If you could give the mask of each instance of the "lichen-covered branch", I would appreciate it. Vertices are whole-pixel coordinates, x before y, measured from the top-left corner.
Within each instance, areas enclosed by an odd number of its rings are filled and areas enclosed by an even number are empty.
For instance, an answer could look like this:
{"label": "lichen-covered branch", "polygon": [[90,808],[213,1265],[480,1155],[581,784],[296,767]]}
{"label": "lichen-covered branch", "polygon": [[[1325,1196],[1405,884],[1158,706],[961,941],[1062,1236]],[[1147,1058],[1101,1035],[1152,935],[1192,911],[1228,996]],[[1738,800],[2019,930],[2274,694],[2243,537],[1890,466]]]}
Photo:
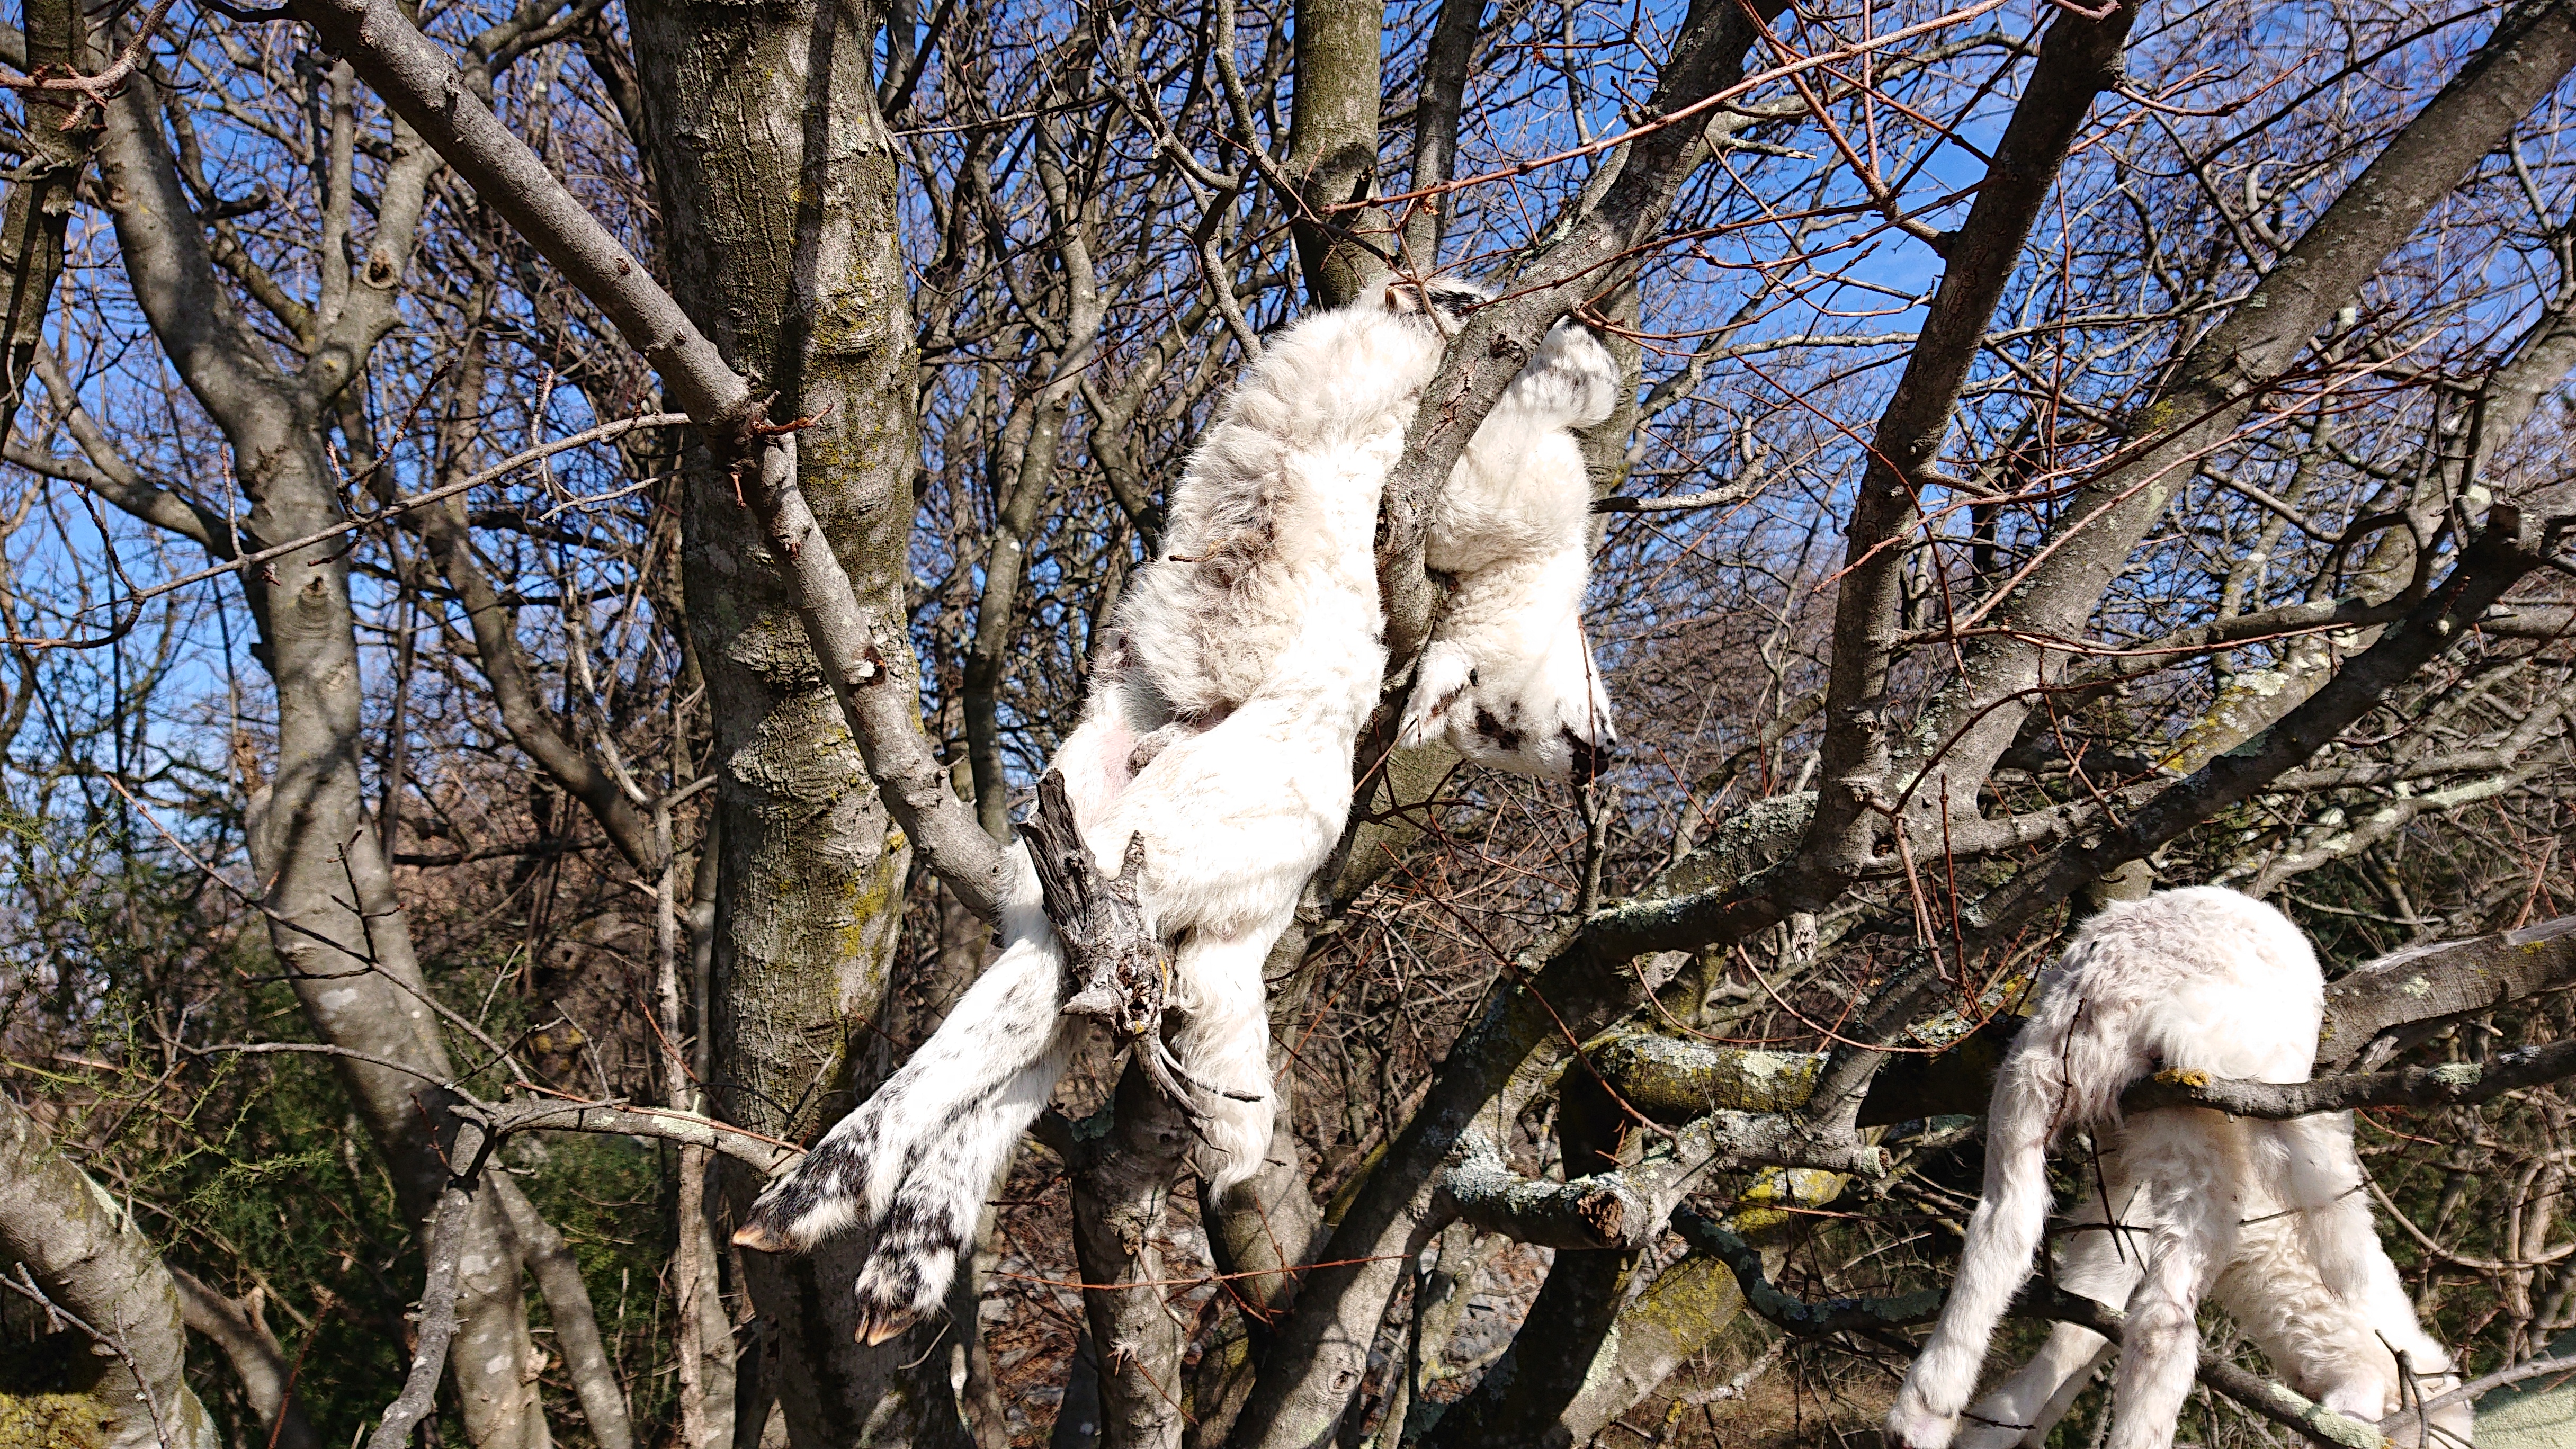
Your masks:
{"label": "lichen-covered branch", "polygon": [[1873,1178],[1885,1173],[1885,1156],[1873,1145],[1819,1133],[1795,1115],[1722,1111],[1696,1120],[1634,1167],[1558,1182],[1523,1177],[1511,1171],[1491,1142],[1472,1132],[1463,1141],[1456,1163],[1440,1179],[1440,1199],[1447,1210],[1481,1228],[1550,1247],[1580,1249],[1637,1248],[1658,1236],[1676,1205],[1711,1173],[1763,1166],[1799,1167]]}
{"label": "lichen-covered branch", "polygon": [[2337,1070],[2355,1061],[2376,1040],[2388,1035],[2399,1048],[2453,1022],[2489,1011],[2511,1001],[2576,983],[2576,915],[2467,940],[2406,949],[2357,968],[2328,984],[2318,1060],[2320,1070]]}

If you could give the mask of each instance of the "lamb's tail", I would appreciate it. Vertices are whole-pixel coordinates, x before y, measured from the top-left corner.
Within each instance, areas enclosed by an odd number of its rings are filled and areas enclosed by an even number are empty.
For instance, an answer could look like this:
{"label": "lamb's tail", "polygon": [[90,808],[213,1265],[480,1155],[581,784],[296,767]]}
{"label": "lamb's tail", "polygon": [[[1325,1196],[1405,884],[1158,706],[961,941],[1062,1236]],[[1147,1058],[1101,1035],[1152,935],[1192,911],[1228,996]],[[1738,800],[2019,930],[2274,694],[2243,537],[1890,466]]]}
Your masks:
{"label": "lamb's tail", "polygon": [[1983,1194],[1968,1223],[1959,1272],[1934,1331],[1907,1376],[1885,1422],[1891,1444],[1910,1449],[1944,1449],[1956,1434],[1994,1331],[2016,1292],[2029,1277],[2051,1205],[2045,1162],[2046,1148],[2059,1129],[2109,1117],[2132,1053],[2088,1013],[2068,971],[2052,982],[1998,1074],[1988,1116]]}

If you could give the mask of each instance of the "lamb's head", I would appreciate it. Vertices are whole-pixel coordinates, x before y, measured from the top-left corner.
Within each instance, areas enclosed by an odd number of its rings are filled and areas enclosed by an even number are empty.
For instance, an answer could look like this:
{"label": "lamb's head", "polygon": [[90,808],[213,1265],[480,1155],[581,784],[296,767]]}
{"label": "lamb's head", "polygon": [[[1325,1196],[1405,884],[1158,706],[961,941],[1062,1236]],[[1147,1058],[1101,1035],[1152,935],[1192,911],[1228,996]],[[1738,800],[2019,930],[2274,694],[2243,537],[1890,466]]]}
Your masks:
{"label": "lamb's head", "polygon": [[1492,293],[1483,285],[1453,277],[1435,277],[1421,281],[1390,278],[1379,292],[1378,304],[1386,311],[1399,316],[1419,318],[1445,336],[1454,334],[1474,307],[1492,299]]}
{"label": "lamb's head", "polygon": [[1590,780],[1607,768],[1609,749],[1617,740],[1609,699],[1578,619],[1568,617],[1548,632],[1535,649],[1471,652],[1474,640],[1438,639],[1425,649],[1400,731],[1399,744],[1410,748],[1439,736],[1466,758],[1491,768],[1542,778]]}

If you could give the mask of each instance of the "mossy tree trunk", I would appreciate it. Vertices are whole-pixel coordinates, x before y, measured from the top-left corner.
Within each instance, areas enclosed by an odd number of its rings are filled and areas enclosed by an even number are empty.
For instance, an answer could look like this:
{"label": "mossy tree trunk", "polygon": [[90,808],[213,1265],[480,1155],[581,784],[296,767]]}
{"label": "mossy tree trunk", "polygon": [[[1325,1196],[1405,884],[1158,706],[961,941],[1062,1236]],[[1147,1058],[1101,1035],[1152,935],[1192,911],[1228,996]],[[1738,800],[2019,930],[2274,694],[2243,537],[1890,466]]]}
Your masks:
{"label": "mossy tree trunk", "polygon": [[[631,12],[653,170],[663,188],[664,260],[673,293],[730,362],[778,394],[771,417],[819,419],[795,439],[804,493],[878,629],[875,643],[895,681],[915,677],[903,622],[916,441],[916,360],[897,232],[898,159],[875,107],[871,51],[876,13],[809,1],[761,6],[657,0]],[[722,1116],[767,1133],[807,1141],[837,1118],[889,1067],[875,1024],[885,1005],[911,845],[890,822],[810,649],[774,552],[739,499],[731,472],[701,446],[690,461],[683,562],[688,611],[713,715],[720,857],[713,948],[710,1087]],[[951,1442],[963,1436],[943,1354],[927,1352],[938,1323],[873,1350],[855,1344],[855,1237],[803,1258],[747,1256],[744,1276],[762,1323],[758,1378],[738,1399],[747,1414],[774,1402],[793,1444]],[[726,1193],[739,1212],[760,1184],[728,1167]]]}

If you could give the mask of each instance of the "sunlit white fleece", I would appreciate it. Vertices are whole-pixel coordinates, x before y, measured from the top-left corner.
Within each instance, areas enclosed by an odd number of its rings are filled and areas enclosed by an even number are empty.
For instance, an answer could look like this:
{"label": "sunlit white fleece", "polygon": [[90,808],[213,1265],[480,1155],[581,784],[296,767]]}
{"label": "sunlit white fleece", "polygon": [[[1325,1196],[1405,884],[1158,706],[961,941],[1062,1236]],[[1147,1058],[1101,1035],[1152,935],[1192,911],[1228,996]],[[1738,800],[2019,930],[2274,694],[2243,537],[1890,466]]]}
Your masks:
{"label": "sunlit white fleece", "polygon": [[[1273,336],[1218,411],[1171,496],[1163,555],[1141,569],[1118,604],[1079,724],[1052,759],[1094,858],[1114,873],[1133,836],[1144,844],[1140,905],[1175,958],[1168,1040],[1184,1071],[1206,1089],[1199,1168],[1220,1191],[1252,1175],[1270,1141],[1273,1109],[1261,967],[1311,875],[1334,849],[1351,805],[1356,738],[1379,695],[1385,661],[1373,553],[1381,490],[1461,307],[1482,299],[1472,287],[1394,283],[1352,306],[1311,316]],[[1559,776],[1592,762],[1612,738],[1608,708],[1579,625],[1588,485],[1568,428],[1608,414],[1618,378],[1603,348],[1579,327],[1559,325],[1481,427],[1432,518],[1431,565],[1454,573],[1457,599],[1435,637],[1406,732],[1416,741],[1443,732],[1471,757],[1509,770]],[[1080,1030],[1058,1014],[1071,986],[1024,852],[1016,850],[1001,954],[920,1050],[759,1200],[737,1242],[793,1249],[865,1220],[878,1230],[857,1288],[871,1336],[884,1337],[938,1306],[998,1173],[1051,1092]]]}
{"label": "sunlit white fleece", "polygon": [[[2043,1154],[2059,1131],[2091,1126],[2100,1145],[2099,1186],[2071,1215],[2055,1278],[2068,1291],[2128,1310],[2113,1399],[2109,1449],[2169,1449],[2198,1364],[2197,1303],[2213,1293],[2295,1390],[2344,1415],[2376,1421],[2400,1407],[2399,1352],[2427,1398],[2457,1386],[2446,1352],[2424,1332],[2375,1233],[2347,1112],[2271,1123],[2191,1108],[2142,1112],[2122,1122],[2116,1100],[2128,1084],[2165,1068],[2268,1082],[2305,1081],[2312,1069],[2323,1007],[2323,979],[2305,936],[2277,910],[2233,891],[2202,886],[2111,905],[2085,925],[2051,973],[1998,1076],[1989,1113],[1984,1193],[1970,1220],[1956,1285],[1886,1419],[1890,1444],[1910,1449],[2039,1445],[2113,1348],[2093,1332],[2061,1323],[2031,1363],[1968,1408],[1991,1334],[2030,1271],[2051,1204]],[[2464,1403],[2429,1415],[2437,1444],[2468,1445],[2471,1411]],[[2396,1442],[2416,1443],[2411,1424]]]}

